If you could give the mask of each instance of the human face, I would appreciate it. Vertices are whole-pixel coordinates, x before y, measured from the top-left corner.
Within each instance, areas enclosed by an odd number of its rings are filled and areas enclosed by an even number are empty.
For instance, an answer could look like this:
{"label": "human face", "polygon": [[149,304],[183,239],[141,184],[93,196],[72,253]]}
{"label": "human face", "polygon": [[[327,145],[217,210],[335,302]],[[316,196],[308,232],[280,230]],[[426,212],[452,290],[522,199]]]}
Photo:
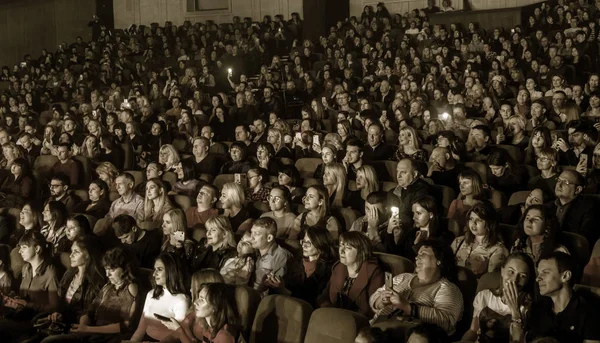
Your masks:
{"label": "human face", "polygon": [[156,123],[154,123],[151,128],[151,134],[154,136],[158,136],[160,135],[162,130],[160,124]]}
{"label": "human face", "polygon": [[161,227],[165,236],[167,236],[174,232],[173,223],[170,216],[171,215],[165,214],[163,216],[163,222]]}
{"label": "human face", "polygon": [[163,261],[159,259],[157,259],[154,264],[153,275],[153,277],[157,286],[160,286],[165,287],[167,283],[167,274],[165,266]]}
{"label": "human face", "polygon": [[33,224],[33,215],[32,210],[30,205],[25,205],[21,210],[19,216],[19,224],[20,224],[25,227],[30,225]]}
{"label": "human face", "polygon": [[399,145],[404,146],[410,144],[411,133],[410,135],[410,133],[403,130],[404,131],[400,131],[398,138],[399,142]]}
{"label": "human face", "polygon": [[68,220],[66,226],[66,236],[70,241],[74,241],[81,233],[81,228],[76,221],[72,220]]}
{"label": "human face", "polygon": [[422,228],[427,227],[427,226],[433,217],[433,213],[427,211],[424,207],[417,203],[412,204],[413,219],[414,225],[418,228]]}
{"label": "human face", "polygon": [[555,162],[551,157],[541,155],[536,157],[536,165],[539,170],[549,170],[553,168],[556,164],[556,160]]}
{"label": "human face", "polygon": [[231,158],[234,162],[241,161],[242,157],[242,150],[237,147],[232,147],[234,148],[230,148],[230,154]]}
{"label": "human face", "polygon": [[567,272],[560,274],[556,261],[553,259],[544,259],[539,261],[537,271],[538,271],[538,275],[536,279],[539,287],[540,295],[544,296],[548,296],[559,291],[564,287],[566,282],[568,279],[566,274]]}
{"label": "human face", "polygon": [[475,147],[480,149],[483,148],[487,145],[489,139],[490,138],[485,136],[485,134],[482,130],[476,129],[472,129],[471,131],[472,143],[473,141]]}
{"label": "human face", "polygon": [[269,158],[269,153],[267,149],[265,147],[261,146],[257,149],[257,156],[258,160],[265,160]]}
{"label": "human face", "polygon": [[408,186],[415,180],[416,174],[410,162],[411,161],[405,160],[398,162],[397,169],[397,174],[398,186],[403,187],[403,188]]}
{"label": "human face", "polygon": [[568,139],[570,144],[576,146],[581,146],[585,144],[584,134],[581,132],[576,132],[574,128],[569,128],[568,131]]}
{"label": "human face", "polygon": [[571,173],[567,172],[563,172],[557,179],[555,189],[555,194],[557,198],[562,198],[566,200],[570,200],[574,199],[576,195],[580,192],[580,188],[581,186],[577,184],[577,180]]}
{"label": "human face", "polygon": [[[359,151],[359,147],[350,145],[348,145],[346,149],[346,158],[349,164],[353,164],[359,162],[362,157],[363,153]],[[332,151],[332,155],[333,157],[333,153]]]}
{"label": "human face", "polygon": [[29,262],[33,260],[37,254],[40,248],[37,246],[30,246],[25,244],[21,244],[19,247],[19,251],[18,251],[22,258],[25,262]]}
{"label": "human face", "polygon": [[175,171],[178,179],[181,180],[183,180],[184,176],[183,167],[182,169],[182,164],[180,161],[175,167]]}
{"label": "human face", "polygon": [[86,265],[89,258],[88,252],[81,248],[78,243],[74,243],[71,248],[71,252],[69,256],[70,260],[71,267],[75,267],[74,268]]}
{"label": "human face", "polygon": [[335,158],[333,151],[329,148],[327,147],[323,147],[321,152],[322,160],[324,164],[328,164],[334,162]]}
{"label": "human face", "polygon": [[235,130],[235,136],[236,140],[241,141],[245,141],[249,140],[248,134],[247,133],[243,126],[237,126]]}
{"label": "human face", "polygon": [[539,236],[544,234],[544,220],[542,212],[538,209],[532,209],[528,210],[524,220],[524,229],[525,233],[529,236]]}
{"label": "human face", "polygon": [[158,185],[153,182],[148,182],[146,186],[146,195],[147,199],[152,201],[153,200],[157,199],[161,194],[162,193],[158,186]]}
{"label": "human face", "polygon": [[253,248],[258,250],[266,248],[271,242],[274,238],[272,235],[268,234],[267,230],[264,228],[256,226],[251,227],[251,244]]}
{"label": "human face", "polygon": [[562,108],[563,105],[565,100],[565,95],[564,95],[561,93],[555,93],[552,98],[552,106],[555,108]]}
{"label": "human face", "polygon": [[309,236],[306,234],[302,240],[300,242],[302,249],[303,257],[308,258],[317,258],[321,254],[318,250],[313,244]]}
{"label": "human face", "polygon": [[213,227],[209,228],[206,233],[207,243],[208,244],[214,247],[220,246],[223,242],[225,238],[225,232],[217,228]]}
{"label": "human face", "polygon": [[202,187],[198,193],[197,198],[197,203],[198,205],[203,207],[204,208],[211,207],[214,202],[216,201],[213,196],[212,193],[211,189],[207,187]]}
{"label": "human face", "polygon": [[468,219],[468,223],[469,229],[470,229],[472,234],[479,237],[484,237],[488,234],[488,230],[487,223],[482,219],[475,212],[471,212],[471,213]]}
{"label": "human face", "polygon": [[278,181],[279,185],[283,186],[287,186],[290,185],[292,180],[291,177],[286,174],[283,173],[279,173],[278,176]]}
{"label": "human face", "polygon": [[115,286],[121,285],[123,283],[124,271],[121,267],[115,268],[105,267],[105,269],[106,275],[110,283]]}
{"label": "human face", "polygon": [[147,180],[151,180],[150,179],[159,177],[159,170],[157,165],[155,164],[157,163],[151,163],[147,166],[146,171],[146,176]]}
{"label": "human face", "polygon": [[439,268],[437,259],[432,248],[426,246],[422,246],[419,250],[415,260],[415,271],[417,274],[434,269]]}
{"label": "human face", "polygon": [[196,317],[201,318],[209,318],[214,314],[215,310],[213,306],[208,302],[207,297],[207,289],[203,288],[200,292],[198,297],[194,304],[195,311],[196,313]]}
{"label": "human face", "polygon": [[340,262],[346,266],[350,266],[354,265],[357,261],[358,252],[357,248],[354,247],[346,243],[342,240],[340,240],[339,249]]}
{"label": "human face", "polygon": [[96,184],[92,182],[88,188],[88,194],[90,201],[95,202],[99,201],[103,194],[103,190]]}
{"label": "human face", "polygon": [[265,131],[266,127],[264,122],[261,120],[255,120],[253,124],[254,124],[255,132],[257,135],[261,135]]}
{"label": "human face", "polygon": [[49,185],[50,191],[51,196],[56,197],[61,197],[65,192],[66,191],[64,185],[58,180],[56,180],[52,179]]}
{"label": "human face", "polygon": [[274,211],[280,211],[284,209],[286,204],[285,205],[285,201],[284,196],[282,191],[278,189],[272,189],[267,199],[271,210]]}
{"label": "human face", "polygon": [[532,146],[535,148],[542,148],[545,143],[545,139],[542,133],[538,131],[532,138]]}
{"label": "human face", "polygon": [[69,157],[69,151],[68,147],[64,146],[59,146],[57,150],[58,150],[58,156],[57,156],[60,161],[66,161]]}
{"label": "human face", "polygon": [[489,165],[490,170],[494,176],[499,177],[500,177],[504,174],[506,166],[494,165]]}
{"label": "human face", "polygon": [[318,209],[319,207],[323,205],[323,199],[319,199],[319,195],[317,191],[313,188],[309,188],[305,194],[305,195],[302,200],[305,207],[305,209],[310,210]]}
{"label": "human face", "polygon": [[333,173],[331,169],[327,168],[326,167],[323,176],[323,184],[326,186],[331,185],[335,185],[337,181],[337,177],[336,177],[335,173]]}
{"label": "human face", "polygon": [[513,282],[518,290],[522,290],[524,286],[528,283],[530,277],[532,277],[530,274],[527,263],[517,258],[511,258],[501,269],[501,273],[503,284],[504,286],[508,282]]}
{"label": "human face", "polygon": [[11,167],[11,174],[17,177],[22,174],[22,169],[21,165],[17,164],[12,164]]}
{"label": "human face", "polygon": [[532,205],[539,205],[543,204],[543,193],[541,189],[533,189],[526,199],[525,204],[526,209]]}
{"label": "human face", "polygon": [[440,147],[448,147],[450,144],[449,139],[443,136],[439,136],[437,142],[437,146]]}
{"label": "human face", "polygon": [[357,172],[356,177],[356,186],[357,190],[361,190],[367,187],[368,182],[367,181],[365,174],[362,170],[361,170]]}
{"label": "human face", "polygon": [[117,177],[115,183],[117,191],[120,196],[124,196],[125,195],[131,190],[133,186],[130,181],[123,177]]}
{"label": "human face", "polygon": [[382,139],[382,133],[379,127],[378,126],[370,125],[368,131],[367,130],[368,136],[368,142],[371,147],[375,147],[379,145],[381,143]]}

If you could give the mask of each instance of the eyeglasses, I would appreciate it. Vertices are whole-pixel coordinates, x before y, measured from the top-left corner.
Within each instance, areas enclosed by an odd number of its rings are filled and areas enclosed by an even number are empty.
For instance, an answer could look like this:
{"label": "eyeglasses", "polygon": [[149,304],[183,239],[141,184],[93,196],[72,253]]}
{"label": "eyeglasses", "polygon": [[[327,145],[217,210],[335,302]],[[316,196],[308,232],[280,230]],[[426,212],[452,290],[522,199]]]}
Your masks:
{"label": "eyeglasses", "polygon": [[561,178],[557,178],[556,183],[559,184],[563,184],[567,186],[571,185],[578,186],[580,186],[577,183],[566,180]]}
{"label": "eyeglasses", "polygon": [[63,186],[59,184],[57,184],[59,185],[55,184],[51,184],[50,183],[49,188],[58,188]]}
{"label": "eyeglasses", "polygon": [[279,196],[275,196],[269,195],[268,194],[267,199],[270,203],[271,201],[275,202],[279,202],[283,199]]}
{"label": "eyeglasses", "polygon": [[549,157],[543,156],[538,156],[537,155],[536,160],[543,162],[547,162],[551,160]]}

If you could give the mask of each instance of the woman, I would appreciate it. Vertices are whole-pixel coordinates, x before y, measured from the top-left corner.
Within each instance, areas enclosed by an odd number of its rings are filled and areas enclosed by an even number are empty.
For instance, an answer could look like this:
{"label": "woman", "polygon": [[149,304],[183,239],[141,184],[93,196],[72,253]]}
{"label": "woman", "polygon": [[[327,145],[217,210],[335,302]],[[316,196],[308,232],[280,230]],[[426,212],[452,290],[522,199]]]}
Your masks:
{"label": "woman", "polygon": [[232,174],[241,173],[245,174],[252,168],[251,163],[247,159],[247,154],[248,148],[245,143],[240,141],[237,141],[232,143],[229,149],[229,152],[231,160],[226,162],[221,169],[221,174]]}
{"label": "woman", "polygon": [[184,159],[177,164],[175,168],[175,172],[177,176],[177,182],[173,186],[171,192],[168,194],[176,194],[185,195],[192,198],[196,196],[203,183],[202,181],[196,178],[195,166],[194,162],[190,159]]}
{"label": "woman", "polygon": [[196,271],[206,268],[220,269],[226,260],[237,254],[235,236],[232,230],[231,223],[227,217],[220,215],[221,216],[212,217],[207,220],[205,224],[206,232],[206,237],[202,238],[196,247],[194,255],[192,259],[191,270]]}
{"label": "woman", "polygon": [[155,316],[159,315],[179,321],[184,319],[190,305],[186,292],[184,281],[184,270],[181,262],[176,256],[166,253],[161,253],[155,260],[152,278],[152,288],[146,295],[144,306],[137,329],[132,336],[130,340],[133,342],[138,342],[150,340],[162,340],[173,333]]}
{"label": "woman", "polygon": [[167,195],[166,187],[163,181],[158,178],[152,178],[146,182],[146,192],[144,202],[144,221],[156,224],[162,220],[164,214],[173,208],[173,206]]}
{"label": "woman", "polygon": [[531,178],[528,183],[528,189],[532,190],[538,188],[539,188],[545,193],[553,194],[554,192],[558,176],[557,168],[558,162],[558,152],[551,148],[544,148],[537,153],[536,160],[536,164],[540,174]]}
{"label": "woman", "polygon": [[348,140],[354,137],[354,131],[349,120],[342,120],[337,123],[337,126],[336,131],[338,134],[342,139],[342,144],[344,144],[348,142]]}
{"label": "woman", "polygon": [[501,192],[507,197],[509,197],[515,192],[522,190],[524,186],[523,176],[517,166],[515,162],[505,150],[501,149],[498,149],[489,154],[487,161],[491,174],[488,180],[488,185]]}
{"label": "woman", "polygon": [[378,177],[375,168],[369,165],[363,165],[357,169],[356,176],[356,191],[348,190],[344,199],[344,206],[349,207],[363,215],[365,214],[365,202],[369,194],[380,190]]}
{"label": "woman", "polygon": [[302,181],[298,169],[293,165],[282,165],[278,173],[278,182],[279,186],[285,187],[290,193],[291,199],[291,204],[301,204],[303,196],[306,192],[305,188],[301,187]]}
{"label": "woman", "polygon": [[0,188],[0,197],[4,198],[0,201],[1,207],[20,207],[26,202],[31,200],[35,194],[35,181],[29,169],[29,164],[25,158],[17,158],[12,163],[10,170],[11,175],[6,177]]}
{"label": "woman", "polygon": [[86,157],[91,160],[96,160],[96,159],[101,152],[100,153],[100,148],[99,144],[98,137],[97,137],[93,135],[88,135],[84,140],[81,146],[81,148],[80,155]]}
{"label": "woman", "polygon": [[223,210],[222,214],[229,219],[232,229],[234,233],[241,233],[250,230],[253,219],[250,217],[250,213],[247,208],[245,196],[243,188],[238,183],[225,183],[223,187],[219,201]]}
{"label": "woman", "polygon": [[531,138],[528,146],[525,150],[525,157],[524,164],[526,165],[537,166],[537,157],[542,150],[547,148],[551,148],[552,144],[552,138],[549,128],[538,126],[532,129]]}
{"label": "woman", "polygon": [[171,171],[175,171],[176,166],[180,162],[180,158],[179,154],[175,148],[170,144],[165,144],[160,147],[158,158],[158,162],[164,166],[164,172]]}
{"label": "woman", "polygon": [[558,235],[560,231],[560,226],[555,216],[544,205],[532,205],[525,209],[521,220],[518,225],[518,236],[510,252],[520,252],[526,254],[537,264],[538,261],[554,251],[559,251],[569,254],[569,252],[565,247],[558,243]]}
{"label": "woman", "polygon": [[44,206],[43,213],[42,211],[44,226],[40,229],[41,234],[45,237],[47,242],[51,245],[53,253],[68,252],[71,244],[66,237],[66,222],[68,214],[67,209],[63,203],[59,201],[50,201]]}
{"label": "woman", "polygon": [[478,203],[486,197],[486,192],[483,187],[483,183],[479,174],[473,170],[469,169],[465,169],[459,174],[458,179],[460,193],[457,198],[458,199],[453,200],[449,207],[447,218],[456,221],[459,227],[461,228],[465,227],[466,221],[466,214],[474,205]]}
{"label": "woman", "polygon": [[475,297],[473,304],[474,311],[470,328],[460,341],[488,343],[497,342],[514,342],[521,341],[525,326],[523,322],[527,317],[534,293],[535,279],[535,268],[534,263],[530,257],[523,253],[517,252],[508,256],[500,270],[501,282],[496,289],[486,289],[479,292]]}
{"label": "woman", "polygon": [[287,146],[285,146],[283,138],[283,133],[279,130],[275,128],[269,128],[267,134],[267,142],[272,145],[275,152],[274,158],[292,158],[291,152]]}
{"label": "woman", "polygon": [[74,209],[74,213],[85,213],[99,219],[104,218],[110,209],[111,203],[109,196],[109,190],[107,184],[103,180],[99,179],[91,182],[88,188],[88,195],[89,199],[78,204]]}
{"label": "woman", "polygon": [[526,134],[525,127],[526,129],[526,122],[523,116],[516,115],[512,115],[507,121],[508,131],[510,132],[510,136],[506,136],[500,132],[496,140],[496,144],[509,144],[517,147],[522,150],[528,147],[529,143],[529,138]]}
{"label": "woman", "polygon": [[463,236],[458,237],[453,241],[451,246],[456,256],[457,265],[469,268],[478,277],[487,272],[493,272],[499,269],[508,254],[508,251],[500,239],[497,229],[498,224],[496,211],[491,203],[486,201],[477,204],[467,212],[468,225]]}
{"label": "woman", "polygon": [[427,162],[427,154],[425,150],[421,149],[421,146],[417,132],[414,128],[408,126],[402,128],[399,133],[398,140],[399,141],[398,148],[393,159],[397,161],[407,158],[414,159],[412,160]]}
{"label": "woman", "polygon": [[321,149],[321,156],[323,163],[319,164],[314,171],[313,178],[322,180],[325,166],[332,163],[337,162],[338,149],[332,145],[328,144],[324,144]]}
{"label": "woman", "polygon": [[19,214],[19,220],[18,224],[9,237],[8,243],[11,248],[16,248],[20,239],[26,232],[31,231],[40,231],[43,224],[43,216],[39,209],[35,207],[33,203],[30,202],[25,204],[22,208]]}
{"label": "woman", "polygon": [[438,325],[449,335],[453,334],[463,311],[463,298],[460,290],[457,286],[457,267],[451,250],[446,243],[434,239],[430,239],[422,242],[419,246],[414,273],[403,273],[394,277],[392,290],[382,287],[376,290],[369,300],[372,311],[377,313],[375,319],[392,315],[398,311],[405,316],[419,319],[423,323],[430,323]]}
{"label": "woman", "polygon": [[168,211],[163,215],[161,228],[163,233],[163,238],[161,246],[161,251],[170,253],[176,255],[187,265],[193,256],[194,252],[194,242],[187,237],[187,224],[185,214],[182,210],[176,208]]}
{"label": "woman", "polygon": [[335,248],[335,244],[330,234],[326,229],[317,227],[307,229],[300,241],[302,249],[302,256],[303,270],[301,282],[291,285],[285,285],[282,279],[277,276],[272,277],[272,283],[276,292],[289,295],[306,301],[314,307],[320,294],[325,290],[331,277],[331,266],[337,259]]}
{"label": "woman", "polygon": [[330,208],[343,208],[343,200],[346,195],[347,184],[346,175],[346,170],[342,164],[335,162],[336,163],[331,163],[325,166],[324,170],[323,179],[323,184],[327,190],[330,197],[329,196]]}
{"label": "woman", "polygon": [[389,219],[388,230],[381,231],[381,240],[385,249],[385,252],[402,256],[414,262],[418,250],[419,244],[428,239],[435,239],[450,244],[454,238],[452,233],[447,230],[447,226],[443,222],[437,202],[432,196],[424,195],[419,197],[412,203],[413,221],[413,228],[402,230],[397,215]]}
{"label": "woman", "polygon": [[80,239],[93,236],[93,231],[91,227],[89,222],[85,216],[81,215],[75,215],[77,216],[72,216],[67,219],[65,230],[65,234],[67,238],[70,242],[74,242]]}
{"label": "woman", "polygon": [[257,155],[258,167],[263,169],[267,171],[269,175],[273,175],[273,176],[277,175],[279,169],[281,168],[281,164],[275,158],[275,151],[272,144],[266,143],[259,143],[257,146]]}
{"label": "woman", "polygon": [[384,274],[377,264],[372,258],[372,250],[371,243],[367,237],[363,233],[355,231],[345,232],[340,235],[339,254],[340,260],[333,265],[332,272],[330,280],[321,297],[317,302],[319,307],[336,307],[353,311],[358,312],[370,318],[373,313],[369,305],[369,299],[375,292],[379,288],[384,285]]}
{"label": "woman", "polygon": [[134,316],[137,307],[136,300],[138,296],[138,286],[134,280],[132,268],[134,259],[124,248],[115,248],[110,250],[104,255],[102,262],[108,281],[102,288],[85,313],[79,319],[79,323],[72,326],[69,334],[48,338],[48,343],[55,340],[66,341],[103,342],[120,339],[127,336],[133,332]]}
{"label": "woman", "polygon": [[110,192],[116,192],[116,187],[115,180],[119,174],[119,170],[112,163],[108,162],[101,162],[96,168],[96,174],[98,175],[99,179],[105,182]]}
{"label": "woman", "polygon": [[3,158],[0,161],[0,168],[10,171],[12,165],[16,159],[20,158],[24,158],[22,150],[13,142],[12,141],[3,144],[2,147]]}
{"label": "woman", "polygon": [[100,148],[102,149],[102,153],[98,155],[97,159],[101,162],[109,162],[113,164],[118,170],[122,170],[124,166],[124,153],[121,147],[115,140],[111,135],[105,134],[100,137]]}
{"label": "woman", "polygon": [[31,321],[35,315],[45,312],[52,313],[58,309],[58,286],[57,271],[52,264],[51,247],[40,232],[29,230],[19,241],[19,253],[24,262],[21,272],[22,277],[19,291],[17,296],[5,295],[3,312],[4,317],[0,322],[0,331],[3,335],[3,340],[11,341],[24,334],[31,332],[32,328]]}
{"label": "woman", "polygon": [[188,314],[184,320],[180,322],[171,318],[169,322],[163,321],[164,325],[174,332],[163,340],[164,343],[191,343],[201,341],[208,341],[217,343],[236,343],[239,335],[240,325],[240,316],[238,312],[235,294],[235,287],[218,283],[208,283],[202,287],[194,303],[194,311]]}
{"label": "woman", "polygon": [[298,239],[308,227],[321,226],[326,228],[331,234],[334,239],[337,239],[341,230],[341,226],[336,218],[330,214],[330,204],[328,190],[323,186],[317,185],[309,188],[303,198],[304,207],[306,211],[297,216],[294,222],[294,226],[289,235],[288,239]]}
{"label": "woman", "polygon": [[274,186],[271,190],[267,200],[271,211],[262,214],[261,217],[268,217],[273,219],[277,224],[277,232],[276,237],[280,237],[287,238],[292,230],[296,216],[292,211],[292,204],[291,195],[288,189],[283,186]]}

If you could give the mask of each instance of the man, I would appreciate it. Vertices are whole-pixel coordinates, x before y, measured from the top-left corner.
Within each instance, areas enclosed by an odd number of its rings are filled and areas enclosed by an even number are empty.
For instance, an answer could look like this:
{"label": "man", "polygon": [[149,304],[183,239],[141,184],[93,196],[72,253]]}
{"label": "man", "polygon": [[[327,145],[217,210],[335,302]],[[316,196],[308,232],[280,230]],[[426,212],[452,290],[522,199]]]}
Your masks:
{"label": "man", "polygon": [[347,180],[356,181],[356,173],[358,169],[363,165],[363,151],[364,147],[362,141],[356,138],[353,138],[348,141],[346,145],[346,154],[343,160],[343,164],[346,169],[347,173]]}
{"label": "man", "polygon": [[565,92],[559,90],[553,93],[552,98],[552,107],[549,111],[548,116],[547,114],[548,119],[555,121],[557,126],[561,124],[560,119],[560,114],[565,112],[570,109],[565,105],[567,100],[567,96]]}
{"label": "man", "polygon": [[67,133],[72,136],[73,142],[75,145],[80,146],[82,145],[85,138],[84,136],[76,132],[77,124],[75,119],[71,116],[65,116],[63,120],[63,133]]}
{"label": "man", "polygon": [[270,193],[270,188],[265,186],[265,181],[267,181],[267,171],[261,168],[252,168],[247,173],[247,183],[245,191],[245,195],[246,201],[251,202],[262,202],[266,203],[268,197]]}
{"label": "man", "polygon": [[255,135],[253,141],[255,143],[267,143],[267,125],[264,119],[260,118],[258,118],[254,120],[253,125],[252,127]]}
{"label": "man", "polygon": [[244,142],[248,148],[248,156],[256,156],[257,144],[252,141],[252,134],[249,126],[245,125],[237,125],[234,132],[235,134],[235,140],[238,141]]}
{"label": "man", "polygon": [[389,192],[390,198],[390,205],[399,207],[399,219],[405,229],[412,228],[412,204],[415,199],[420,196],[426,195],[430,193],[430,186],[421,178],[417,169],[418,167],[416,161],[408,159],[402,159],[397,166],[397,186]]}
{"label": "man", "polygon": [[267,113],[274,112],[281,116],[283,112],[283,108],[278,98],[274,96],[272,87],[265,87],[263,90],[263,101],[260,107],[260,115],[266,115]]}
{"label": "man", "polygon": [[24,132],[18,140],[16,144],[21,147],[22,151],[23,151],[24,155],[28,161],[30,166],[33,166],[36,158],[40,155],[41,147],[34,145],[32,135],[26,132]]}
{"label": "man", "polygon": [[244,93],[239,91],[236,95],[236,106],[232,108],[230,112],[230,116],[233,120],[236,125],[251,125],[258,116],[258,112],[254,106],[248,105],[245,101]]}
{"label": "man", "polygon": [[386,80],[382,80],[379,87],[379,92],[376,93],[376,97],[375,101],[378,102],[384,103],[386,107],[387,108],[391,103],[394,99],[394,95],[391,91],[390,81]]}
{"label": "man", "polygon": [[160,253],[163,235],[161,230],[144,230],[138,227],[134,218],[126,214],[121,214],[114,219],[112,226],[115,235],[127,249],[128,249],[137,257],[140,267],[153,269],[155,260]]}
{"label": "man", "polygon": [[63,174],[55,174],[52,178],[49,185],[50,191],[50,197],[47,201],[58,201],[63,203],[67,209],[69,213],[72,213],[75,207],[81,200],[74,195],[70,194],[69,190],[70,186],[70,182],[68,177]]}
{"label": "man", "polygon": [[[592,159],[594,147],[591,143],[596,139],[591,139],[591,133],[596,130],[586,123],[575,119],[568,124],[568,144],[561,138],[558,139],[557,146],[563,154],[559,164],[561,165],[578,166],[578,171],[585,175],[587,169],[592,167]],[[580,171],[580,166],[582,167]]]}
{"label": "man", "polygon": [[456,163],[448,147],[436,147],[432,152],[429,159],[430,165],[428,169],[427,177],[431,179],[436,184],[446,186],[451,188],[455,191],[455,195],[460,193],[458,181],[458,176],[462,170]]}
{"label": "man", "polygon": [[387,252],[382,242],[382,235],[385,235],[387,228],[389,219],[388,196],[387,192],[381,191],[377,191],[369,194],[366,199],[365,204],[365,211],[366,215],[357,218],[351,226],[350,231],[360,231],[366,234],[371,241],[376,251]]}
{"label": "man", "polygon": [[[578,279],[579,272],[573,257],[561,252],[552,252],[546,257],[542,257],[538,264],[536,281],[539,287],[540,297],[530,308],[529,318],[534,318],[528,322],[527,342],[533,341],[540,337],[552,337],[561,342],[571,342],[575,343],[590,342],[600,342],[600,315],[595,304],[590,303],[587,299],[576,293],[573,288]],[[516,318],[512,317],[512,325],[523,325],[522,320],[525,318]]]}
{"label": "man", "polygon": [[201,136],[193,140],[192,152],[194,156],[195,167],[196,175],[199,176],[202,174],[208,174],[214,177],[218,174],[220,167],[219,163],[215,155],[210,153],[210,140],[205,137]]}
{"label": "man", "polygon": [[469,134],[469,138],[466,144],[469,155],[468,157],[469,161],[486,163],[489,155],[491,151],[490,146],[490,141],[491,131],[487,125],[476,125],[470,130]]}
{"label": "man", "polygon": [[131,174],[124,172],[116,178],[115,183],[117,191],[120,197],[112,203],[109,211],[106,217],[113,219],[122,214],[126,214],[132,216],[138,223],[144,220],[144,198],[134,192],[133,187],[134,189],[135,179]]}
{"label": "man", "polygon": [[70,185],[75,188],[84,186],[81,179],[82,169],[78,161],[73,160],[72,157],[71,147],[69,143],[60,143],[57,149],[58,154],[57,155],[58,160],[52,168],[52,174],[55,175],[61,174],[66,175],[69,179]]}
{"label": "man", "polygon": [[181,118],[181,110],[182,112],[181,103],[181,99],[178,97],[173,97],[171,101],[172,107],[172,108],[166,111],[166,117],[175,122],[179,119]]}
{"label": "man", "polygon": [[208,126],[204,126],[201,130],[201,136],[204,137],[209,140],[210,144],[209,152],[213,154],[227,155],[227,151],[228,151],[227,147],[223,144],[219,142],[216,142],[213,140],[215,135],[214,131],[212,127],[207,125]]}
{"label": "man", "polygon": [[204,223],[210,218],[218,215],[218,209],[215,207],[218,200],[219,194],[218,188],[211,184],[205,184],[199,191],[197,197],[197,206],[188,208],[185,212],[188,228],[194,228],[194,236],[204,236]]}
{"label": "man", "polygon": [[552,131],[557,129],[556,121],[550,120],[546,117],[546,105],[544,101],[540,100],[537,100],[532,103],[531,108],[531,119],[527,121],[526,128],[526,132],[532,132],[533,128],[540,126],[548,128],[551,132]]}
{"label": "man", "polygon": [[391,146],[383,142],[383,128],[380,123],[374,122],[368,127],[367,133],[368,143],[364,146],[363,159],[365,162],[383,160],[390,160],[394,153],[394,148]]}
{"label": "man", "polygon": [[595,227],[595,222],[596,217],[595,212],[596,203],[584,198],[580,195],[585,185],[585,179],[581,174],[573,170],[564,170],[557,179],[555,189],[556,200],[548,205],[549,207],[556,216],[562,230],[579,234],[587,238],[592,247],[598,238],[600,233]]}
{"label": "man", "polygon": [[[261,293],[268,293],[268,287],[273,287],[276,282],[282,279],[288,279],[289,268],[293,261],[293,255],[288,251],[277,244],[275,240],[277,232],[277,226],[275,220],[265,217],[256,220],[251,229],[251,245],[258,253],[258,257],[255,265],[254,288]],[[285,282],[287,285],[292,283]]]}

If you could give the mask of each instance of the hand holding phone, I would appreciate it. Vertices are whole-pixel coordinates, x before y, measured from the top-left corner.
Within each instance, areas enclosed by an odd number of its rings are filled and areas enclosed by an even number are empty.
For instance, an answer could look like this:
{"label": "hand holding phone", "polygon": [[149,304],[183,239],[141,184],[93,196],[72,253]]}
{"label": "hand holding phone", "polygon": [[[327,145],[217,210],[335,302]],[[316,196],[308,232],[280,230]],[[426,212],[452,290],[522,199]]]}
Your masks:
{"label": "hand holding phone", "polygon": [[392,290],[393,288],[393,275],[389,272],[385,272],[385,286],[386,290]]}
{"label": "hand holding phone", "polygon": [[174,233],[174,237],[176,241],[180,242],[184,242],[185,240],[185,233],[182,231],[178,231]]}

